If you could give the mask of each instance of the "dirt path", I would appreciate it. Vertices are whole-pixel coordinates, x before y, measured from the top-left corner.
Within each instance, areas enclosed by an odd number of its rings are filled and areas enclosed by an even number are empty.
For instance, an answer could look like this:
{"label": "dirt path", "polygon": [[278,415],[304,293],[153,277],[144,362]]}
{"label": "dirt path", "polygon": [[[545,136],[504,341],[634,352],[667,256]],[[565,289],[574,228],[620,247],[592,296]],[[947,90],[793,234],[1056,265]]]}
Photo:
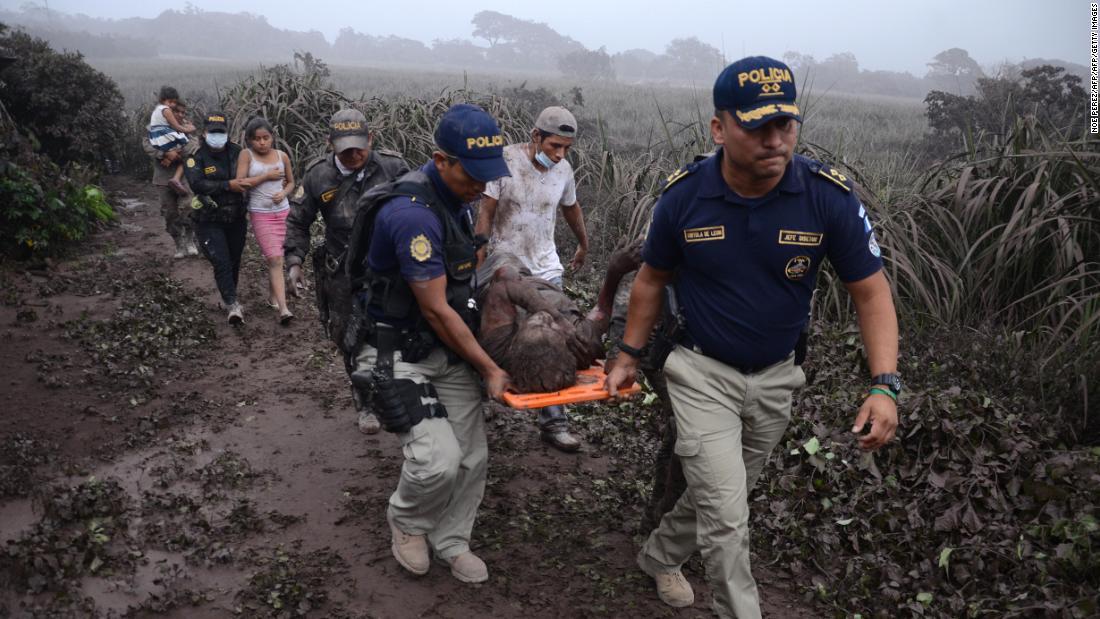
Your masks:
{"label": "dirt path", "polygon": [[[697,559],[686,571],[698,594],[695,607],[676,611],[663,605],[633,561],[652,448],[643,407],[578,408],[573,415],[587,442],[582,454],[566,455],[544,448],[526,414],[490,406],[490,480],[472,543],[492,573],[486,585],[462,585],[437,565],[422,579],[406,575],[389,555],[389,533],[382,514],[402,460],[394,438],[384,433],[369,438],[356,432],[340,360],[316,324],[316,313],[307,299],[291,305],[299,320],[285,329],[263,303],[266,276],[251,240],[241,278],[247,324],[238,330],[226,325],[205,259],[174,260],[149,187],[116,177],[108,183],[122,223],[91,238],[76,257],[46,271],[0,270],[0,363],[4,369],[0,425],[0,541],[0,617],[49,616],[290,617],[709,617],[709,600]],[[756,571],[769,618],[818,615],[779,578],[760,566]]]}

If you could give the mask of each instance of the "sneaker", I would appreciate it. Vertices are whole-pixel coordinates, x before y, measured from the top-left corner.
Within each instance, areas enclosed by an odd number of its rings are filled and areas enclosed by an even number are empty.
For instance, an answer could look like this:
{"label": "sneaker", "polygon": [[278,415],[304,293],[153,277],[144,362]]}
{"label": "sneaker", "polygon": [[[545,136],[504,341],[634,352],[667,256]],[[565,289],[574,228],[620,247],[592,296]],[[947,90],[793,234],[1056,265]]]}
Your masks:
{"label": "sneaker", "polygon": [[359,431],[364,434],[371,435],[378,433],[381,428],[380,422],[376,415],[367,411],[359,411],[358,415],[357,426]]}
{"label": "sneaker", "polygon": [[659,599],[667,605],[677,608],[691,606],[694,602],[694,591],[679,569],[673,572],[651,572],[647,567],[643,548],[637,555],[637,564],[642,571],[654,578]]}
{"label": "sneaker", "polygon": [[178,195],[182,196],[191,194],[190,193],[189,189],[180,181],[174,178],[173,179],[169,179],[168,184]]}
{"label": "sneaker", "polygon": [[243,324],[243,309],[240,303],[235,302],[229,306],[228,313],[228,323],[231,325],[238,325]]}
{"label": "sneaker", "polygon": [[430,565],[426,535],[409,535],[397,528],[387,514],[387,520],[391,528],[392,538],[391,548],[393,556],[403,568],[415,575],[423,575],[428,572]]}
{"label": "sneaker", "polygon": [[475,584],[484,582],[488,580],[488,572],[486,564],[478,556],[468,551],[450,559],[446,559],[440,558],[440,561],[447,565],[451,568],[451,574],[458,580],[465,583]]}
{"label": "sneaker", "polygon": [[562,429],[549,429],[541,431],[540,436],[542,440],[560,451],[567,453],[577,452],[581,446],[581,442],[566,430]]}

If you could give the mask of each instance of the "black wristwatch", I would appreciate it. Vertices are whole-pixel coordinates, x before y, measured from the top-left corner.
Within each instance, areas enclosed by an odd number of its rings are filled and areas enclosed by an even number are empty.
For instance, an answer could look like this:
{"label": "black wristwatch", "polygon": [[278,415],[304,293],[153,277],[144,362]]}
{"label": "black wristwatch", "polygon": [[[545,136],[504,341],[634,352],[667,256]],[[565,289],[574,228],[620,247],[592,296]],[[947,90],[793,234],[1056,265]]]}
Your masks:
{"label": "black wristwatch", "polygon": [[642,349],[632,347],[628,345],[625,342],[621,341],[617,344],[620,351],[637,359],[641,359],[645,354]]}
{"label": "black wristwatch", "polygon": [[896,396],[902,391],[903,384],[899,375],[895,373],[888,373],[874,376],[871,380],[871,385],[884,385]]}

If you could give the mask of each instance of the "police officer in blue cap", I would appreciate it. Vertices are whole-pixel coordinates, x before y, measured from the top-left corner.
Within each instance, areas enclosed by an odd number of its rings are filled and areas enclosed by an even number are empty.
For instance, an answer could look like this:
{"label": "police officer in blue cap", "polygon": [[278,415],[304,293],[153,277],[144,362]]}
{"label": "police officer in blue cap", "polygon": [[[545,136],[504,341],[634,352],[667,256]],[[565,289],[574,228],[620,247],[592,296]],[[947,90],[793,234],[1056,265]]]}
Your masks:
{"label": "police officer in blue cap", "polygon": [[661,309],[661,290],[673,280],[687,333],[665,361],[664,372],[678,432],[674,450],[680,458],[688,489],[648,538],[637,557],[640,568],[655,579],[660,599],[673,606],[692,605],[695,595],[679,569],[695,551],[701,552],[718,617],[759,618],[759,597],[749,563],[748,495],[769,453],[779,442],[790,420],[792,392],[806,381],[793,353],[806,321],[817,274],[826,257],[854,300],[871,372],[866,396],[851,431],[858,434],[862,449],[876,450],[893,438],[897,425],[896,397],[902,385],[896,373],[898,334],[894,305],[870,219],[847,178],[834,169],[793,153],[801,120],[792,73],[784,63],[765,57],[748,57],[731,64],[718,77],[713,90],[715,113],[710,127],[718,152],[671,175],[656,206],[643,251],[644,264],[634,282],[619,357],[606,382],[611,393],[632,383],[638,359]]}
{"label": "police officer in blue cap", "polygon": [[360,305],[365,305],[365,333],[359,342],[344,342],[354,355],[353,383],[372,403],[384,429],[398,435],[405,458],[398,486],[390,498],[386,516],[392,531],[392,553],[402,567],[416,575],[426,574],[430,566],[429,553],[450,567],[452,575],[463,582],[478,583],[488,579],[486,564],[469,549],[472,528],[485,488],[488,452],[482,412],[482,383],[491,398],[499,399],[510,380],[478,344],[472,330],[478,315],[474,299],[476,258],[471,203],[479,198],[488,182],[509,174],[502,153],[504,141],[496,121],[480,107],[461,103],[450,108],[441,119],[434,134],[436,149],[430,162],[392,182],[370,190],[361,198],[349,252],[349,274]]}

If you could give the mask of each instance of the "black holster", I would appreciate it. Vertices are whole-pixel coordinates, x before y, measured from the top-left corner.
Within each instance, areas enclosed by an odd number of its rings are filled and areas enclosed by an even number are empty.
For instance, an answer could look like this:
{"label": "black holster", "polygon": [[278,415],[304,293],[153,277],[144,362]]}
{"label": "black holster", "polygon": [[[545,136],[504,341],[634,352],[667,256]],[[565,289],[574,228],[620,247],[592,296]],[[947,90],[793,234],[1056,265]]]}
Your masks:
{"label": "black holster", "polygon": [[646,359],[646,363],[652,370],[660,370],[671,352],[682,340],[686,331],[685,320],[677,300],[674,287],[670,285],[666,285],[663,290],[663,309],[661,318],[653,333],[652,339]]}
{"label": "black holster", "polygon": [[[377,354],[374,366],[369,370],[357,370],[351,373],[351,381],[364,400],[372,402],[383,428],[389,432],[405,433],[424,419],[436,417],[442,418],[447,416],[446,408],[438,400],[438,394],[431,383],[419,383],[406,379],[395,379],[393,373],[394,353],[402,335],[400,331],[387,327],[377,327],[374,331]],[[424,403],[425,398],[436,401]]]}

